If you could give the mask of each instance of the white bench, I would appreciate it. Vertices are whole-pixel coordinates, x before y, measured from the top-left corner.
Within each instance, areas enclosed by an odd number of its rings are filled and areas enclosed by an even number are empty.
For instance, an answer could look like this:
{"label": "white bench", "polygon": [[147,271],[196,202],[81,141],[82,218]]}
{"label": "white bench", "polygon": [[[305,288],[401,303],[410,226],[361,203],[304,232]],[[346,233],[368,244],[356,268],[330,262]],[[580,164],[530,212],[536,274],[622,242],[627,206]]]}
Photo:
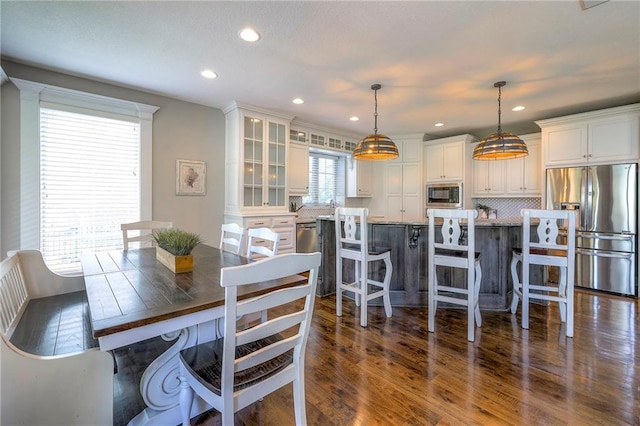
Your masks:
{"label": "white bench", "polygon": [[[114,367],[112,355],[95,348],[72,354],[56,356],[39,356],[22,351],[10,342],[11,335],[20,321],[30,299],[47,297],[84,290],[83,276],[67,277],[55,274],[45,265],[41,253],[35,250],[25,250],[11,253],[0,265],[0,424],[59,425],[113,425],[113,381]],[[40,332],[47,333],[47,324],[41,324]]]}

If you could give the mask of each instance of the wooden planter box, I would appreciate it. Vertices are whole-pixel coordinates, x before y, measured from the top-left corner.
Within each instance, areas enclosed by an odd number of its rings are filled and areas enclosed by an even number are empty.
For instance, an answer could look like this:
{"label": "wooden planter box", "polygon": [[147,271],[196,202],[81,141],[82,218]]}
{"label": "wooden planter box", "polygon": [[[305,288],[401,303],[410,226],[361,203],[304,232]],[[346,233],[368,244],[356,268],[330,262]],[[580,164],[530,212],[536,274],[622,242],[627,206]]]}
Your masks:
{"label": "wooden planter box", "polygon": [[182,256],[176,256],[159,247],[156,247],[156,259],[175,273],[180,273],[189,272],[193,271],[193,254]]}

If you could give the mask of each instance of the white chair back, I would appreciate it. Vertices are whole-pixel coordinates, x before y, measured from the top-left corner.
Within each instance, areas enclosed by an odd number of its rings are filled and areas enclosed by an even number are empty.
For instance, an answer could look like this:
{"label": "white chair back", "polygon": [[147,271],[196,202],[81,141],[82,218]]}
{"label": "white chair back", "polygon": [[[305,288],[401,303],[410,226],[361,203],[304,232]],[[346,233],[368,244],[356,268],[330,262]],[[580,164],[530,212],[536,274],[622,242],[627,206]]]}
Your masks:
{"label": "white chair back", "polygon": [[242,254],[242,245],[244,237],[244,228],[235,223],[230,223],[228,224],[222,224],[221,229],[221,235],[219,249],[227,251],[232,252],[236,254]]}
{"label": "white chair back", "polygon": [[[567,337],[573,337],[575,254],[576,210],[545,210],[523,209],[521,213],[523,217],[523,235],[521,259],[522,263],[522,276],[521,283],[514,282],[514,290],[521,288],[522,306],[522,328],[529,329],[529,299],[536,299],[559,302],[561,321],[566,323],[566,333]],[[560,271],[559,283],[530,283],[530,265],[540,265],[558,267]],[[532,234],[530,228],[535,225],[536,232]]]}
{"label": "white chair back", "polygon": [[[481,326],[482,322],[479,306],[479,293],[482,275],[479,258],[475,251],[475,219],[477,215],[477,210],[445,209],[429,209],[427,212],[429,225],[428,248],[428,297],[429,301],[428,320],[429,332],[435,331],[435,316],[438,302],[444,302],[467,307],[468,325],[467,339],[473,342],[475,338],[475,325]],[[453,282],[447,283],[438,283],[437,270],[438,266],[466,269],[466,284]],[[440,237],[436,239],[436,225],[442,223]],[[463,235],[462,224],[466,225],[467,233]]]}
{"label": "white chair back", "polygon": [[[365,328],[368,322],[367,311],[369,301],[382,296],[386,317],[392,317],[392,309],[389,290],[393,267],[392,268],[390,248],[370,247],[368,236],[368,226],[367,217],[369,212],[368,208],[352,208],[340,207],[335,209],[334,215],[335,221],[336,251],[336,316],[342,316],[342,295],[343,291],[352,292],[357,306],[361,305],[360,318],[360,325]],[[383,261],[385,266],[385,275],[382,281],[371,278],[369,272],[370,262]],[[344,260],[353,261],[354,281],[345,282],[343,278],[343,268]],[[369,291],[370,285],[373,290]]]}
{"label": "white chair back", "polygon": [[[260,399],[283,386],[293,382],[294,407],[296,424],[306,425],[304,378],[304,361],[315,297],[318,271],[321,260],[321,253],[307,254],[286,254],[239,266],[223,268],[221,272],[221,286],[225,288],[225,314],[224,337],[183,350],[180,354],[181,379],[186,381],[187,386],[183,384],[180,398],[184,425],[188,425],[194,392],[222,413],[222,425],[233,425],[235,412]],[[262,295],[248,300],[241,300],[242,286],[295,276],[309,271],[308,278],[300,276],[295,278],[304,282],[292,287],[269,291]],[[251,328],[238,330],[237,318],[277,307],[270,319]]]}
{"label": "white chair back", "polygon": [[276,232],[268,228],[265,227],[261,228],[250,228],[247,233],[248,237],[247,250],[246,258],[250,258],[261,257],[272,257],[278,254],[280,235]]}
{"label": "white chair back", "polygon": [[141,221],[137,222],[121,224],[121,228],[123,235],[123,244],[124,250],[128,250],[130,243],[136,242],[140,243],[140,247],[149,246],[153,245],[152,232],[155,230],[172,228],[173,226],[172,221]]}

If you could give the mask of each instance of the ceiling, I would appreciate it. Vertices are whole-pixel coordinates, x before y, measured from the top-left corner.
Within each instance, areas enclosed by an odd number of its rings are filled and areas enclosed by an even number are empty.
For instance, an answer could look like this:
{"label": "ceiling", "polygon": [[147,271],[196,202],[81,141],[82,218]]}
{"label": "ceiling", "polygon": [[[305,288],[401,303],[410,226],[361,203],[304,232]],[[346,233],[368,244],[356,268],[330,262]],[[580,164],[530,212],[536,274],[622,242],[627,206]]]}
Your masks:
{"label": "ceiling", "polygon": [[[232,2],[52,2],[0,1],[2,58],[222,109],[235,101],[288,113],[300,120],[363,136],[373,131],[374,92],[369,87],[378,82],[378,130],[389,135],[424,133],[426,139],[469,133],[483,138],[497,128],[497,90],[492,84],[503,79],[508,83],[502,90],[502,130],[521,134],[539,131],[533,120],[640,102],[640,1],[594,1],[549,1],[301,2],[242,1]],[[252,45],[238,39],[238,31],[247,25],[255,28],[263,37]],[[207,67],[219,75],[213,81],[202,78],[199,72]],[[525,105],[525,111],[511,112],[514,105]],[[293,105],[294,97],[303,97],[305,104]],[[356,123],[348,120],[353,115],[361,117]]]}

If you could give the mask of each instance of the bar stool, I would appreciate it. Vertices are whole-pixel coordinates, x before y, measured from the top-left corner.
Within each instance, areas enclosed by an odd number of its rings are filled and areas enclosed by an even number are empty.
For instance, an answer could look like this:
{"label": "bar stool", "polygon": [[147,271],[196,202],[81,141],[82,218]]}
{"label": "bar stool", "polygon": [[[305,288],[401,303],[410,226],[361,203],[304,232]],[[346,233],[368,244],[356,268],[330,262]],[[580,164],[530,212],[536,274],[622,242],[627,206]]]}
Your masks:
{"label": "bar stool", "polygon": [[[368,247],[368,229],[367,224],[368,208],[335,208],[336,250],[336,316],[342,316],[342,295],[343,291],[353,292],[357,307],[362,305],[360,315],[360,323],[362,327],[367,327],[367,306],[369,301],[382,296],[386,317],[392,317],[392,310],[389,293],[390,280],[392,275],[391,248]],[[369,278],[369,263],[379,260],[385,261],[385,275],[382,282]],[[349,259],[355,261],[355,281],[348,283],[344,283],[342,274],[343,259]],[[378,291],[369,293],[369,285],[377,287]]]}
{"label": "bar stool", "polygon": [[[516,314],[519,299],[522,298],[522,328],[529,329],[529,299],[535,299],[559,302],[561,322],[566,322],[566,337],[573,337],[575,252],[575,234],[576,212],[572,210],[543,210],[523,209],[521,213],[523,217],[522,249],[514,248],[512,252],[511,271],[513,286],[513,297],[511,305],[511,313]],[[558,283],[547,282],[543,283],[530,284],[529,265],[540,265],[558,267],[560,272]],[[522,261],[522,281],[518,280],[517,263]],[[531,224],[538,220],[536,231],[532,239]],[[566,237],[560,234],[558,222],[566,232]]]}
{"label": "bar stool", "polygon": [[[480,263],[480,254],[475,252],[475,232],[474,221],[477,216],[477,210],[439,209],[429,209],[427,213],[429,222],[428,255],[428,298],[429,302],[428,323],[429,332],[435,332],[435,315],[438,301],[440,301],[468,307],[468,340],[473,342],[475,335],[475,325],[481,327],[482,321],[479,306],[479,293],[482,275]],[[466,269],[467,271],[466,287],[454,287],[455,283],[446,284],[438,284],[436,266],[443,266]],[[442,220],[441,241],[436,242],[435,233],[436,221]],[[461,220],[466,220],[467,228],[467,243],[464,243],[460,224]]]}

